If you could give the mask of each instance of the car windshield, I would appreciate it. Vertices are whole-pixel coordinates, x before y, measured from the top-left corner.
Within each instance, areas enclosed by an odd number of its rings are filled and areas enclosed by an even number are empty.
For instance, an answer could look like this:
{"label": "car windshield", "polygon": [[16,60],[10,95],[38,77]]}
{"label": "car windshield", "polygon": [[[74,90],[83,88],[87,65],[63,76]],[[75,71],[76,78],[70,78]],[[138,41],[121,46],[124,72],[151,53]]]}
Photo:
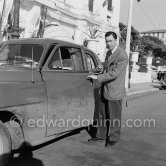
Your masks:
{"label": "car windshield", "polygon": [[36,44],[7,44],[5,45],[0,45],[0,66],[3,67],[18,67],[35,68],[33,69],[37,68],[40,59],[43,52],[44,48],[42,45]]}

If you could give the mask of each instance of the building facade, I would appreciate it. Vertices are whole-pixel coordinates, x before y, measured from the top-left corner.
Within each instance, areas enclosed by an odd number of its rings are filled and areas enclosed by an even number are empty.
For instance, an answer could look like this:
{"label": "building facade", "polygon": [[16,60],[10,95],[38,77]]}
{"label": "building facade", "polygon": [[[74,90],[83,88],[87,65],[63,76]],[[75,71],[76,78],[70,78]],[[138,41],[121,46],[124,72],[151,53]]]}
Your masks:
{"label": "building facade", "polygon": [[[33,38],[37,37],[46,38],[51,38],[63,40],[76,43],[82,45],[84,41],[89,39],[93,39],[97,40],[95,52],[99,55],[100,59],[103,61],[104,57],[102,57],[105,50],[105,42],[104,35],[106,31],[113,30],[117,32],[119,31],[119,24],[120,4],[120,0],[20,0],[19,21],[19,32],[20,38]],[[14,0],[0,0],[0,8],[1,26],[1,30],[4,41],[10,39],[10,32],[12,33],[13,16],[14,6]]]}
{"label": "building facade", "polygon": [[164,42],[165,45],[166,43],[166,30],[149,30],[151,31],[147,31],[141,32],[141,36],[151,36],[156,37],[160,39]]}

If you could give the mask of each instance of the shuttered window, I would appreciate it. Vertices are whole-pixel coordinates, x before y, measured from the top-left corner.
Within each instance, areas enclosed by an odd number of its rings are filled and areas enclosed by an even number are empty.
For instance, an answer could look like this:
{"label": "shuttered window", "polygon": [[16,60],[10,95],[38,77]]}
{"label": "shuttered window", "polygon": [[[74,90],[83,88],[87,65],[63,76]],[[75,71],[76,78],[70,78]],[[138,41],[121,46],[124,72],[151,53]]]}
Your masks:
{"label": "shuttered window", "polygon": [[112,11],[112,0],[108,0],[108,10],[111,11]]}
{"label": "shuttered window", "polygon": [[89,0],[89,11],[93,12],[93,8],[94,0]]}

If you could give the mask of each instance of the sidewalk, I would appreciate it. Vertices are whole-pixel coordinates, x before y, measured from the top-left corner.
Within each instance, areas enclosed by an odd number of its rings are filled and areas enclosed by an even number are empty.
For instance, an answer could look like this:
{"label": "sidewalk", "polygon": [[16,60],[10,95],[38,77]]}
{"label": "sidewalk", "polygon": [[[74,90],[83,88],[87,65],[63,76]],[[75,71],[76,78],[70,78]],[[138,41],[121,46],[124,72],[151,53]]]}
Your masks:
{"label": "sidewalk", "polygon": [[159,91],[160,85],[160,83],[158,82],[151,82],[149,83],[141,83],[131,84],[130,87],[127,92],[127,96],[130,97],[134,95],[134,96],[137,95],[148,93],[152,92],[156,92]]}

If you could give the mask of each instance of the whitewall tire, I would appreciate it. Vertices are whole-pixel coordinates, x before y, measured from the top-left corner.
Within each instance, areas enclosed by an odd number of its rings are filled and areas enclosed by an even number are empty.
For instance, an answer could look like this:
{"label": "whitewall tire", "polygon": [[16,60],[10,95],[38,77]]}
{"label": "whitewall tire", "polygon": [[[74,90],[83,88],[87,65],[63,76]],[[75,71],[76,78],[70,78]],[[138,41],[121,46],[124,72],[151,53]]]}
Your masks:
{"label": "whitewall tire", "polygon": [[7,166],[7,164],[9,160],[11,152],[11,140],[10,135],[6,126],[0,121],[0,166]]}

